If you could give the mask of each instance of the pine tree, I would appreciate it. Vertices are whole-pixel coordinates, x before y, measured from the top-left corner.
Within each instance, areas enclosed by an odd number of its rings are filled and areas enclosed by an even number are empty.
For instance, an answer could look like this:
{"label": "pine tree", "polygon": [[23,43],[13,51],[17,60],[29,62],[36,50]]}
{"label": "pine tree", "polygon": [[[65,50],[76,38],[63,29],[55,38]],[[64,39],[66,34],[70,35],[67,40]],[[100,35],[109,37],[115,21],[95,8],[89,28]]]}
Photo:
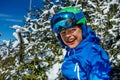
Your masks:
{"label": "pine tree", "polygon": [[120,9],[119,0],[113,1],[115,0],[109,0],[103,1],[99,0],[93,1],[95,0],[58,0],[54,2],[50,0],[44,0],[44,6],[41,10],[41,8],[32,8],[30,11],[29,10],[24,22],[25,25],[21,27],[21,26],[16,25],[12,27],[17,31],[13,33],[16,39],[17,40],[11,41],[6,41],[4,45],[4,47],[0,48],[0,79],[11,79],[15,80],[20,79],[29,80],[47,80],[51,78],[49,78],[50,73],[56,72],[57,77],[54,77],[54,79],[59,80],[64,80],[64,78],[59,70],[53,69],[57,66],[61,66],[61,63],[64,55],[63,54],[64,49],[63,49],[59,46],[59,42],[56,38],[56,36],[52,31],[50,27],[50,20],[53,15],[60,9],[69,6],[74,6],[78,7],[84,12],[87,19],[87,25],[93,29],[94,29],[97,34],[98,37],[100,37],[102,47],[108,52],[108,56],[110,57],[111,64],[113,68],[116,67],[120,67],[120,27],[119,29],[120,23],[119,25]]}

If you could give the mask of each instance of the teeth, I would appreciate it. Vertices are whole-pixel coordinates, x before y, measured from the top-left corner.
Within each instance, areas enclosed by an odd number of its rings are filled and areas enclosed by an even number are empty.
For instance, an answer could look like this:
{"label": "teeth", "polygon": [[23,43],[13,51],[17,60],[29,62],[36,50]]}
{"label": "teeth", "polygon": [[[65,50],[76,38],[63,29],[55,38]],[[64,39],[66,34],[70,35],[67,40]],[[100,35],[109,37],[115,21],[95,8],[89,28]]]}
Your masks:
{"label": "teeth", "polygon": [[69,38],[65,41],[69,43],[75,41],[76,39],[76,37],[69,39],[71,38]]}
{"label": "teeth", "polygon": [[71,40],[68,42],[73,42],[75,39]]}

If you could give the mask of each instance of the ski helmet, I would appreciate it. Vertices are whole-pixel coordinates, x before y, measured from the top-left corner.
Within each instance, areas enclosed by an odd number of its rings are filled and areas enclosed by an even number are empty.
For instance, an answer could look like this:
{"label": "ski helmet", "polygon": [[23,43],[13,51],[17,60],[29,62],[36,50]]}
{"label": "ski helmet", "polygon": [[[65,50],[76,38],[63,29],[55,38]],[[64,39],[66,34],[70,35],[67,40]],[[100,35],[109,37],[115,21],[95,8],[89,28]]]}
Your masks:
{"label": "ski helmet", "polygon": [[[86,24],[86,19],[83,12],[78,8],[77,7],[69,6],[71,7],[67,7],[65,8],[60,10],[58,13],[67,12],[71,12],[75,14],[77,19],[79,20],[75,23],[77,24],[81,24],[79,23]],[[80,18],[80,16],[81,16],[81,17]]]}

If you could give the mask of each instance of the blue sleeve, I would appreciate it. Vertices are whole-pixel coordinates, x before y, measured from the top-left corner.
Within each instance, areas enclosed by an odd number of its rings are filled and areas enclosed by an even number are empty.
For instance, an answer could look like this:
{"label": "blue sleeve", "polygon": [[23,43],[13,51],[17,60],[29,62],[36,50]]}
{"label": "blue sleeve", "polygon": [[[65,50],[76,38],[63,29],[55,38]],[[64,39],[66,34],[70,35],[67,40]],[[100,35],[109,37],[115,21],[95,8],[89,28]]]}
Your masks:
{"label": "blue sleeve", "polygon": [[105,50],[98,46],[94,47],[93,51],[94,49],[93,55],[91,59],[91,62],[92,68],[89,74],[89,80],[111,80],[110,75],[109,77],[109,73],[111,70],[110,62],[109,61],[108,56],[105,51]]}

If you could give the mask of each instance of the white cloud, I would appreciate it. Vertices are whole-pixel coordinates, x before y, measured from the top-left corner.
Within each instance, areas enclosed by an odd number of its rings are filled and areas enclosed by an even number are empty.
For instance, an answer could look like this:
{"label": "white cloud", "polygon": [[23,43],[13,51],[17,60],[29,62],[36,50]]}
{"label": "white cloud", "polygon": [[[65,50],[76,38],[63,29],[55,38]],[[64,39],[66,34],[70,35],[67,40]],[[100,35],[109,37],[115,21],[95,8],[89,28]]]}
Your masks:
{"label": "white cloud", "polygon": [[18,19],[13,19],[11,15],[7,15],[7,14],[0,13],[0,20],[4,21],[17,22],[22,22],[22,20]]}
{"label": "white cloud", "polygon": [[0,13],[0,17],[12,17],[9,15]]}
{"label": "white cloud", "polygon": [[5,21],[16,22],[22,22],[22,20],[16,19],[5,19]]}

